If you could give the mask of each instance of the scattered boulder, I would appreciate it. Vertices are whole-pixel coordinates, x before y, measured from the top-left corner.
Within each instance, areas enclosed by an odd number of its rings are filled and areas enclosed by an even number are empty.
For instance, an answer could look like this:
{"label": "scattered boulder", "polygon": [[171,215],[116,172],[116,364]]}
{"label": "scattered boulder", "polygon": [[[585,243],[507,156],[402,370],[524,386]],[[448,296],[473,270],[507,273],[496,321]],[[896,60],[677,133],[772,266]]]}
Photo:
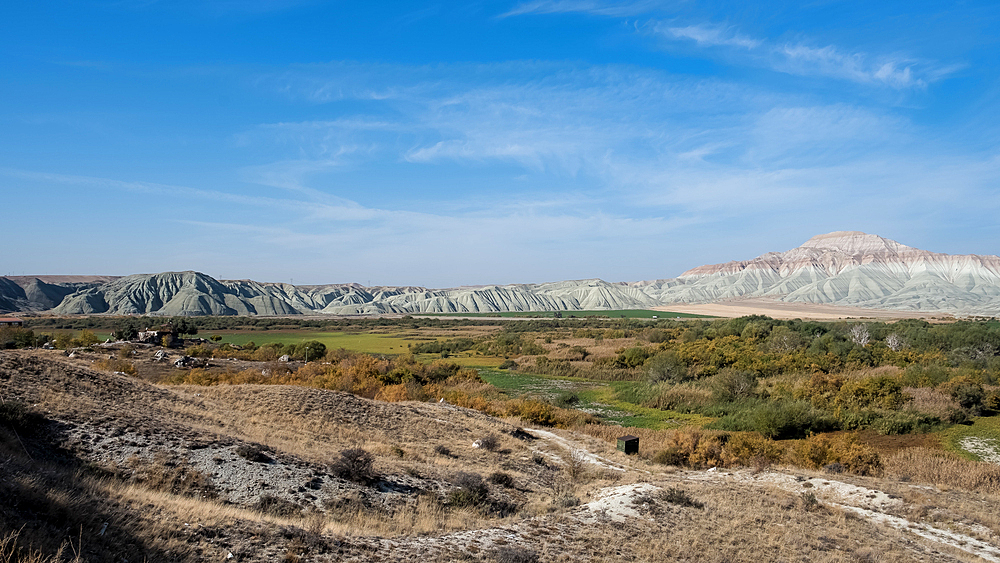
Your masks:
{"label": "scattered boulder", "polygon": [[208,359],[202,360],[185,355],[174,361],[174,366],[178,368],[184,368],[201,366],[203,367],[208,365]]}

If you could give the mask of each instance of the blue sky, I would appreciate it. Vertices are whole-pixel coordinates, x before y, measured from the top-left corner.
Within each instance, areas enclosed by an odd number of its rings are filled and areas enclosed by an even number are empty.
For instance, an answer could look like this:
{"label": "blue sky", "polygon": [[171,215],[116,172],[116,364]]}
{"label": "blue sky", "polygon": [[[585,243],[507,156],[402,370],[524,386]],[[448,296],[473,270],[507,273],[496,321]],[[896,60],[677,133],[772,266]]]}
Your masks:
{"label": "blue sky", "polygon": [[224,279],[442,287],[591,278],[625,281],[674,277],[688,268],[794,248],[815,234],[856,229],[936,252],[1000,254],[1000,8],[993,2],[741,2],[556,0],[430,3],[297,0],[72,0],[4,3],[0,10],[0,183],[8,238],[0,250],[0,274],[124,274],[194,269]]}

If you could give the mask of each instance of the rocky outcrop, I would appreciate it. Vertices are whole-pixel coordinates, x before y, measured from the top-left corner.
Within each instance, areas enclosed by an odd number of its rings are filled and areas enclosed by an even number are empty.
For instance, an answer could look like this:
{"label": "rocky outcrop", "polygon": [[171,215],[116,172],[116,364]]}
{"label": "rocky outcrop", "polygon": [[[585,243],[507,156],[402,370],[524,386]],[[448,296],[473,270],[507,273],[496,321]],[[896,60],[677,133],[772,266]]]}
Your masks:
{"label": "rocky outcrop", "polygon": [[1000,315],[1000,257],[939,254],[916,249],[882,237],[851,231],[816,236],[790,251],[768,253],[753,259],[694,268],[673,279],[628,283],[611,283],[596,279],[548,283],[433,289],[418,287],[365,287],[355,284],[304,286],[246,280],[218,280],[197,272],[172,272],[80,281],[31,278],[0,278],[0,311],[49,311],[58,314],[261,315],[334,314],[345,315],[535,311],[607,310],[645,308],[681,302],[706,302],[745,297],[769,297],[780,300],[862,307],[983,315]]}

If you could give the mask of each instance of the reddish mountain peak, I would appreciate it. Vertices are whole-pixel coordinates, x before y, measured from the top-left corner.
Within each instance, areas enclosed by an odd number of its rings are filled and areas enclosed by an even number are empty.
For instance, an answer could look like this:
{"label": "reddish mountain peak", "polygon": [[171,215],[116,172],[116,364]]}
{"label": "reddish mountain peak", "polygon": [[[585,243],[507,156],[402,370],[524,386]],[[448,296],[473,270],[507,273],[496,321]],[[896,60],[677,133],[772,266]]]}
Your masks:
{"label": "reddish mountain peak", "polygon": [[900,252],[917,250],[892,240],[879,236],[856,231],[838,231],[830,233],[814,236],[800,246],[799,248],[808,248],[823,251],[833,251],[848,254],[896,254]]}

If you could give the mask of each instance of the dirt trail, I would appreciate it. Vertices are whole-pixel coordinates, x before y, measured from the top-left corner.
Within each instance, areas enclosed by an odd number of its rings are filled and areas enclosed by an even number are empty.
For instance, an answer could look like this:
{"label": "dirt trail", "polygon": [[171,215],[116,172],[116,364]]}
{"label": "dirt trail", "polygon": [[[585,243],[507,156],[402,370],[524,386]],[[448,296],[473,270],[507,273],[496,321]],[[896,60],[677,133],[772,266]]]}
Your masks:
{"label": "dirt trail", "polygon": [[[563,437],[549,431],[538,429],[531,429],[530,433],[539,438],[542,438],[551,443],[554,443],[560,447],[578,454],[582,460],[595,466],[616,471],[626,471],[627,469],[623,466],[589,451],[584,444]],[[549,452],[544,453],[560,462],[559,457]]]}

